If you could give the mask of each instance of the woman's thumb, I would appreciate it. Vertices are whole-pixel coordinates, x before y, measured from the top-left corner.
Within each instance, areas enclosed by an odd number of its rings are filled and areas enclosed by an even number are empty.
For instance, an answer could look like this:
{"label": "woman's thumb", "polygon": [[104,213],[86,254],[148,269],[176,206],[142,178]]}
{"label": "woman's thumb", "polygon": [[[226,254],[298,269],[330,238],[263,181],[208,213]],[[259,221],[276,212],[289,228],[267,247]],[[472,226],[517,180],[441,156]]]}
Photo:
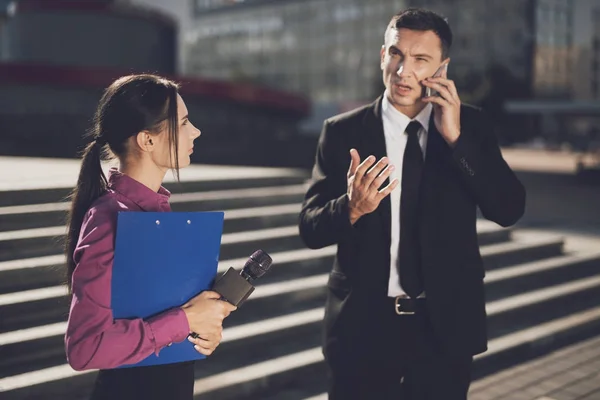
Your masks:
{"label": "woman's thumb", "polygon": [[221,297],[222,296],[218,293],[214,291],[212,291],[208,290],[210,291],[205,291],[201,294],[206,298],[211,299],[220,299]]}

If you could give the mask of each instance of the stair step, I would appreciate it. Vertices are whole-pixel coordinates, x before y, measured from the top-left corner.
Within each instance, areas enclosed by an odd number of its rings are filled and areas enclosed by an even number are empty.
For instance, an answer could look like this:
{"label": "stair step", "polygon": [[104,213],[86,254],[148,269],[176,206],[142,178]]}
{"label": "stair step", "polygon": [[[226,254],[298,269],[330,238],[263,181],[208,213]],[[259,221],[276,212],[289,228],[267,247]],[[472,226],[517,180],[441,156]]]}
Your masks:
{"label": "stair step", "polygon": [[493,338],[536,325],[545,323],[554,318],[560,318],[568,316],[581,310],[596,306],[600,299],[600,274],[566,283],[520,294],[488,303],[486,307],[488,315],[488,327],[489,337]]}
{"label": "stair step", "polygon": [[[296,202],[289,204],[283,204],[236,209],[225,210],[224,231],[234,232],[253,228],[260,224],[260,227],[265,228],[297,223],[297,217],[300,211],[300,206]],[[0,209],[0,233],[10,231],[39,228],[51,227],[60,225],[65,227],[66,215],[66,211],[45,212],[26,214],[1,215],[2,209]],[[174,211],[214,211],[207,209],[203,210],[201,205],[190,206],[179,204],[172,207]]]}
{"label": "stair step", "polygon": [[[517,305],[540,302],[597,286],[600,278],[598,276],[576,280],[581,274],[577,271],[584,266],[592,265],[596,274],[600,269],[600,252],[584,255],[571,255],[548,260],[523,264],[495,271],[489,274],[485,281],[487,294],[492,285],[502,282],[511,287],[519,287],[518,282],[525,278],[531,278],[536,281],[543,281],[544,273],[553,272],[560,269],[566,275],[555,286],[539,288],[533,292],[531,287],[519,292],[511,291],[510,296],[498,296],[492,308],[488,308],[488,314],[493,315]],[[269,284],[261,282],[246,305],[258,303],[258,300],[278,296],[309,290],[324,289],[329,275],[324,273],[291,280],[284,280]],[[0,334],[0,346],[14,343],[43,338],[48,336],[65,334],[58,328],[67,324],[62,322],[44,326],[40,326],[17,331]],[[0,305],[6,305],[31,300],[39,300],[61,296],[65,294],[65,289],[61,286],[50,288],[45,288],[38,291],[20,292],[19,296],[6,295],[0,298]],[[257,313],[253,310],[247,313],[253,316]],[[304,296],[301,301],[305,301],[308,296]]]}
{"label": "stair step", "polygon": [[[63,318],[67,310],[63,300],[57,299],[62,295],[59,288],[53,286],[54,289],[45,288],[29,290],[29,291],[0,294],[0,311],[6,315],[3,325],[5,330],[10,330],[26,328],[30,326],[25,324],[38,320],[34,318],[43,318],[36,323],[43,324],[58,322],[56,318]],[[223,236],[224,245],[222,251],[224,257],[244,255],[243,257],[231,259],[219,263],[219,272],[223,272],[231,266],[238,268],[246,262],[248,254],[252,253],[257,247],[253,241],[248,240],[260,238],[261,247],[269,237],[278,236],[274,241],[278,246],[277,250],[283,251],[290,247],[301,248],[297,253],[283,253],[271,254],[274,260],[274,271],[278,270],[277,263],[287,263],[286,256],[290,255],[298,260],[302,259],[315,260],[315,257],[329,256],[334,253],[336,249],[330,248],[317,252],[303,248],[296,235],[296,227],[289,227],[284,230],[280,228],[255,231],[252,237],[235,234]],[[549,244],[561,248],[561,241],[551,237],[538,240],[530,240],[525,243],[510,243],[510,247],[504,247],[511,257],[516,253],[532,254],[535,249],[543,248]],[[488,257],[492,257],[496,260],[503,255],[497,253],[497,245],[490,245],[481,247],[481,253],[487,265]],[[291,274],[292,269],[287,267],[287,271],[269,273],[265,278],[265,283],[281,273],[287,272]],[[323,268],[320,272],[327,272],[328,268],[325,260],[312,265],[316,268]],[[306,273],[306,271],[301,271],[299,266],[293,269],[298,273]],[[35,300],[35,293],[40,293],[41,297]],[[47,293],[55,293],[54,299]],[[21,295],[24,301],[19,301]],[[31,269],[25,272],[31,273]],[[266,246],[262,248],[271,249]]]}
{"label": "stair step", "polygon": [[[76,182],[80,166],[80,160],[70,159],[59,160],[42,158],[38,159],[15,157],[0,157],[0,163],[14,170],[21,172],[21,176],[12,174],[4,177],[0,184],[0,206],[6,206],[36,203],[47,203],[66,198]],[[218,165],[198,165],[194,164],[180,171],[180,182],[176,181],[173,173],[166,174],[163,185],[174,194],[183,192],[198,191],[221,190],[267,186],[279,186],[304,183],[307,178],[307,173],[302,170],[283,168],[245,167]],[[105,175],[113,163],[109,162],[103,165]]]}
{"label": "stair step", "polygon": [[[298,205],[295,211],[297,216],[306,188],[301,183],[296,185],[234,189],[175,194],[172,195],[170,201],[173,211],[207,211],[229,209],[242,209],[264,207],[270,206],[271,209],[281,208],[293,203]],[[66,219],[66,212],[71,205],[66,202],[34,204],[0,207],[0,226],[2,231],[29,229],[60,225],[64,226]],[[263,216],[270,216],[269,210],[256,210]]]}
{"label": "stair step", "polygon": [[[34,325],[43,325],[55,323],[66,319],[68,311],[68,303],[64,295],[66,288],[61,285],[19,292],[14,292],[0,295],[0,312],[3,316],[0,328],[0,332],[11,331],[28,328]],[[308,273],[301,269],[303,263],[308,262],[312,271],[328,272],[331,263],[318,257],[329,257],[335,252],[335,248],[327,248],[317,252],[310,250],[304,249],[293,252],[285,252],[272,254],[275,261],[272,273],[268,274],[261,283],[266,284],[277,278],[291,277],[292,273],[297,274]],[[238,266],[243,265],[247,258],[243,257],[237,259],[227,260],[219,263],[218,272],[223,272],[231,266]],[[310,292],[305,292],[301,298],[307,301],[306,296],[323,296],[322,289],[317,289]],[[529,251],[528,246],[539,245],[539,243],[530,242],[525,245],[525,251]],[[482,249],[482,256],[486,259],[487,248],[485,245]],[[240,318],[251,318],[251,314],[241,314]],[[293,266],[278,268],[279,263]],[[304,260],[299,266],[294,260]],[[283,307],[287,304],[283,302],[277,305]]]}
{"label": "stair step", "polygon": [[589,277],[551,287],[544,288],[539,290],[528,292],[518,295],[497,300],[487,310],[490,316],[496,314],[527,304],[535,304],[543,302],[553,298],[560,297],[593,288],[600,287],[600,276]]}
{"label": "stair step", "polygon": [[[277,393],[283,387],[294,381],[294,377],[301,377],[306,376],[299,371],[307,366],[315,366],[323,362],[320,346],[293,354],[250,365],[205,378],[201,378],[196,381],[195,392],[197,399],[207,398],[232,399],[257,399]],[[489,351],[476,357],[476,370],[488,359],[507,351],[514,353],[521,350],[523,354],[517,354],[524,358],[532,357],[531,351],[537,347],[545,347],[545,351],[552,347],[552,343],[545,341],[551,337],[563,336],[563,340],[567,341],[571,329],[580,329],[588,325],[600,326],[600,306],[567,317],[489,341]],[[322,369],[318,371],[312,374],[319,376]]]}
{"label": "stair step", "polygon": [[[0,296],[5,293],[30,290],[64,284],[64,268],[61,264],[65,262],[63,255],[48,256],[3,262],[0,262]],[[318,250],[312,250],[303,248],[278,252],[269,252],[275,261],[270,273],[261,278],[261,283],[265,283],[280,277],[284,279],[298,275],[299,271],[285,267],[283,270],[278,265],[296,262],[298,267],[303,269],[302,274],[309,275],[316,272],[324,272],[330,269],[335,251],[334,246]],[[247,260],[247,256],[231,259],[226,259],[219,262],[218,271],[222,273],[230,267],[241,268]]]}
{"label": "stair step", "polygon": [[504,243],[494,244],[481,249],[481,254],[484,259],[485,269],[489,271],[495,269],[512,265],[518,263],[533,261],[558,256],[563,253],[564,237],[555,235],[548,235],[544,237],[539,237],[534,234],[527,234],[520,232],[513,232],[513,241]]}
{"label": "stair step", "polygon": [[[170,202],[174,211],[203,211],[247,209],[254,207],[265,207],[270,206],[271,210],[257,210],[257,213],[263,216],[268,215],[276,208],[287,207],[291,204],[298,204],[297,212],[299,212],[302,199],[306,189],[304,185],[291,185],[287,186],[264,187],[244,189],[172,194]],[[65,214],[69,207],[69,203],[63,202],[51,203],[4,207],[0,207],[0,225],[3,231],[14,230],[15,228],[28,229],[51,226],[58,224],[64,226]],[[244,212],[237,212],[238,216],[234,214],[232,218],[239,218],[239,214]],[[246,217],[250,216],[246,212]]]}
{"label": "stair step", "polygon": [[310,398],[306,398],[303,400],[328,400],[328,396],[327,393],[324,393],[319,395],[308,397]]}
{"label": "stair step", "polygon": [[486,288],[486,298],[491,301],[544,287],[555,285],[569,281],[594,275],[600,271],[600,251],[588,251],[559,256],[488,271],[485,278]]}
{"label": "stair step", "polygon": [[[323,307],[318,307],[313,309],[276,317],[261,321],[226,328],[223,345],[219,348],[221,357],[228,353],[229,363],[221,364],[219,368],[227,370],[236,364],[239,357],[240,352],[246,349],[269,344],[273,345],[278,337],[280,341],[285,347],[284,351],[288,351],[290,347],[294,347],[293,343],[312,340],[318,343],[320,336],[320,323],[323,313]],[[520,311],[530,306],[535,305],[554,296],[562,296],[596,286],[600,286],[600,276],[563,284],[554,288],[546,288],[530,293],[526,293],[516,298],[518,300],[504,299],[489,303],[487,307],[489,316],[492,321],[496,315],[506,314],[509,320],[513,318],[508,314]],[[255,302],[268,293],[273,296],[280,294],[282,289],[267,288],[264,295],[257,289],[257,297],[247,303]],[[313,284],[322,284],[327,276],[313,277]],[[232,350],[228,344],[232,341],[240,341],[239,349]],[[280,333],[287,330],[287,340],[281,340]],[[490,331],[491,342],[495,341],[498,335]],[[8,342],[5,336],[0,336],[0,344]],[[276,284],[277,285],[290,285],[290,281]],[[304,282],[302,288],[309,286],[309,282]],[[547,322],[540,324],[545,326]],[[562,318],[568,318],[569,315]],[[600,298],[600,294],[596,298]]]}
{"label": "stair step", "polygon": [[[28,290],[50,285],[60,284],[64,282],[63,268],[64,256],[58,254],[46,255],[42,253],[35,257],[23,259],[0,261],[0,294],[11,291]],[[250,255],[259,246],[269,252],[284,251],[290,248],[304,247],[298,236],[298,230],[295,223],[297,218],[294,214],[279,215],[291,223],[293,219],[294,225],[275,226],[270,228],[249,230],[247,225],[242,231],[226,231],[222,238],[221,257],[234,257]],[[10,251],[29,256],[35,254],[34,247],[38,245],[38,253],[44,250],[48,253],[60,251],[56,235],[64,232],[64,227],[48,227],[6,232],[0,232],[0,248],[11,249]],[[261,215],[268,215],[268,209],[264,207],[255,208],[237,209],[225,211],[225,227],[231,227],[231,223],[241,222],[245,224],[252,223],[253,227],[264,226],[256,219]],[[484,245],[499,243],[510,239],[511,231],[481,220],[478,224],[479,241]],[[293,205],[286,205],[282,207],[270,207],[276,212],[287,212],[293,210]],[[252,214],[258,215],[249,219],[243,219]],[[238,265],[243,265],[247,259],[243,258]],[[8,256],[4,258],[14,258]]]}
{"label": "stair step", "polygon": [[[61,242],[66,231],[65,227],[47,227],[16,231],[0,232],[0,261],[7,261],[26,256],[42,257],[61,251]],[[221,253],[228,257],[240,257],[246,254],[251,254],[255,249],[255,242],[260,241],[261,246],[272,251],[284,250],[291,245],[298,247],[303,246],[298,233],[298,228],[295,224],[286,226],[237,232],[223,233],[221,241]]]}
{"label": "stair step", "polygon": [[[210,398],[229,399],[261,399],[274,394],[290,386],[306,388],[305,379],[312,377],[313,382],[320,378],[322,391],[325,387],[325,376],[323,376],[322,356],[320,346],[304,351],[259,363],[246,366],[220,374],[196,380],[196,399]],[[600,327],[600,306],[582,312],[489,341],[489,351],[475,357],[476,371],[481,370],[494,361],[499,355],[511,353],[512,362],[523,361],[543,352],[547,352],[557,346],[580,339],[583,332]]]}
{"label": "stair step", "polygon": [[[0,294],[0,332],[12,331],[18,329],[28,328],[34,325],[42,325],[54,323],[66,319],[69,305],[65,297],[66,289],[65,285],[58,285],[25,291]],[[302,249],[273,253],[269,253],[275,261],[271,272],[258,282],[257,289],[251,299],[260,298],[261,287],[279,277],[284,279],[288,271],[292,269],[289,265],[305,269],[297,272],[306,274],[310,271],[324,272],[331,268],[330,258],[335,254],[335,247],[329,247],[319,250]],[[238,269],[246,262],[247,256],[242,258],[221,260],[218,266],[218,271],[222,273],[232,266]]]}
{"label": "stair step", "polygon": [[[307,350],[258,363],[228,371],[220,374],[213,375],[209,377],[196,380],[194,394],[196,398],[220,390],[219,398],[225,398],[223,396],[227,390],[232,391],[234,385],[240,385],[267,378],[271,379],[278,374],[292,370],[295,370],[318,363],[323,362],[323,355],[320,347],[316,347]],[[235,387],[235,392],[230,395],[242,397],[251,394],[254,388],[252,384],[245,392],[243,388]],[[270,381],[268,387],[275,387]]]}
{"label": "stair step", "polygon": [[476,371],[475,378],[480,377],[515,364],[515,360],[522,362],[548,352],[591,336],[600,332],[600,307],[594,307],[583,311],[559,318],[493,339],[489,343],[487,352],[476,356],[476,361],[480,361]]}

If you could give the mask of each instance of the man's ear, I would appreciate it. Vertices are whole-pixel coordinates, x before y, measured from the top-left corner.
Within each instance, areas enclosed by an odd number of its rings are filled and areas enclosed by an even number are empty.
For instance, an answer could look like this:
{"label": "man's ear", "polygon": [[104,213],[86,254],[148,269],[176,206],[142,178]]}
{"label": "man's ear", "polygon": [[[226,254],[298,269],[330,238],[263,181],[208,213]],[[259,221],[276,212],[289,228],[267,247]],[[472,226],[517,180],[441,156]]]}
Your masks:
{"label": "man's ear", "polygon": [[447,73],[450,61],[450,56],[441,62],[445,65],[444,71],[442,72],[442,76],[445,78],[447,78]]}
{"label": "man's ear", "polygon": [[380,52],[380,67],[383,71],[384,67],[385,51],[385,45],[386,44],[382,45]]}

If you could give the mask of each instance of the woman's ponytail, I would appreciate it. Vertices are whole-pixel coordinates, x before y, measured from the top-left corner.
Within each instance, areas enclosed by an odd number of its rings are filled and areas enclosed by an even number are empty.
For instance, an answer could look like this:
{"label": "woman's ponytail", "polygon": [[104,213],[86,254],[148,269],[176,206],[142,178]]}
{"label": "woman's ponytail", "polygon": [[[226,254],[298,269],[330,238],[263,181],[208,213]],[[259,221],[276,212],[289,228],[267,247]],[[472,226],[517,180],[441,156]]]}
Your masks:
{"label": "woman's ponytail", "polygon": [[66,260],[67,264],[66,273],[66,280],[70,294],[71,290],[72,276],[75,267],[75,263],[73,258],[73,254],[79,238],[81,227],[86,213],[94,201],[98,199],[107,189],[107,180],[102,169],[101,161],[103,149],[106,142],[100,136],[96,140],[89,143],[84,151],[81,168],[76,186],[71,194],[71,205],[67,220],[67,235],[65,245]]}

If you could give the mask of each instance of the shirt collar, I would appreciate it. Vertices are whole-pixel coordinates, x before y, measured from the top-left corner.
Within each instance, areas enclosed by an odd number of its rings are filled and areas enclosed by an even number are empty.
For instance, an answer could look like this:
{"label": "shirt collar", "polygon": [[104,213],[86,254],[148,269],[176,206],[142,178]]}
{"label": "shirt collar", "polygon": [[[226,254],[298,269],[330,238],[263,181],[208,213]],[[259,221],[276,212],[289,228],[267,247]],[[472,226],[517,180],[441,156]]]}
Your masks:
{"label": "shirt collar", "polygon": [[164,211],[170,208],[168,201],[171,194],[167,189],[162,186],[155,192],[146,186],[127,175],[119,171],[114,167],[109,170],[108,187],[126,197],[138,205],[143,211]]}
{"label": "shirt collar", "polygon": [[[411,121],[410,118],[398,110],[389,102],[386,91],[383,96],[382,105],[382,116],[394,125],[403,128],[399,132],[403,132]],[[425,132],[428,132],[430,119],[432,112],[432,104],[428,103],[413,120],[418,121],[421,125]]]}

